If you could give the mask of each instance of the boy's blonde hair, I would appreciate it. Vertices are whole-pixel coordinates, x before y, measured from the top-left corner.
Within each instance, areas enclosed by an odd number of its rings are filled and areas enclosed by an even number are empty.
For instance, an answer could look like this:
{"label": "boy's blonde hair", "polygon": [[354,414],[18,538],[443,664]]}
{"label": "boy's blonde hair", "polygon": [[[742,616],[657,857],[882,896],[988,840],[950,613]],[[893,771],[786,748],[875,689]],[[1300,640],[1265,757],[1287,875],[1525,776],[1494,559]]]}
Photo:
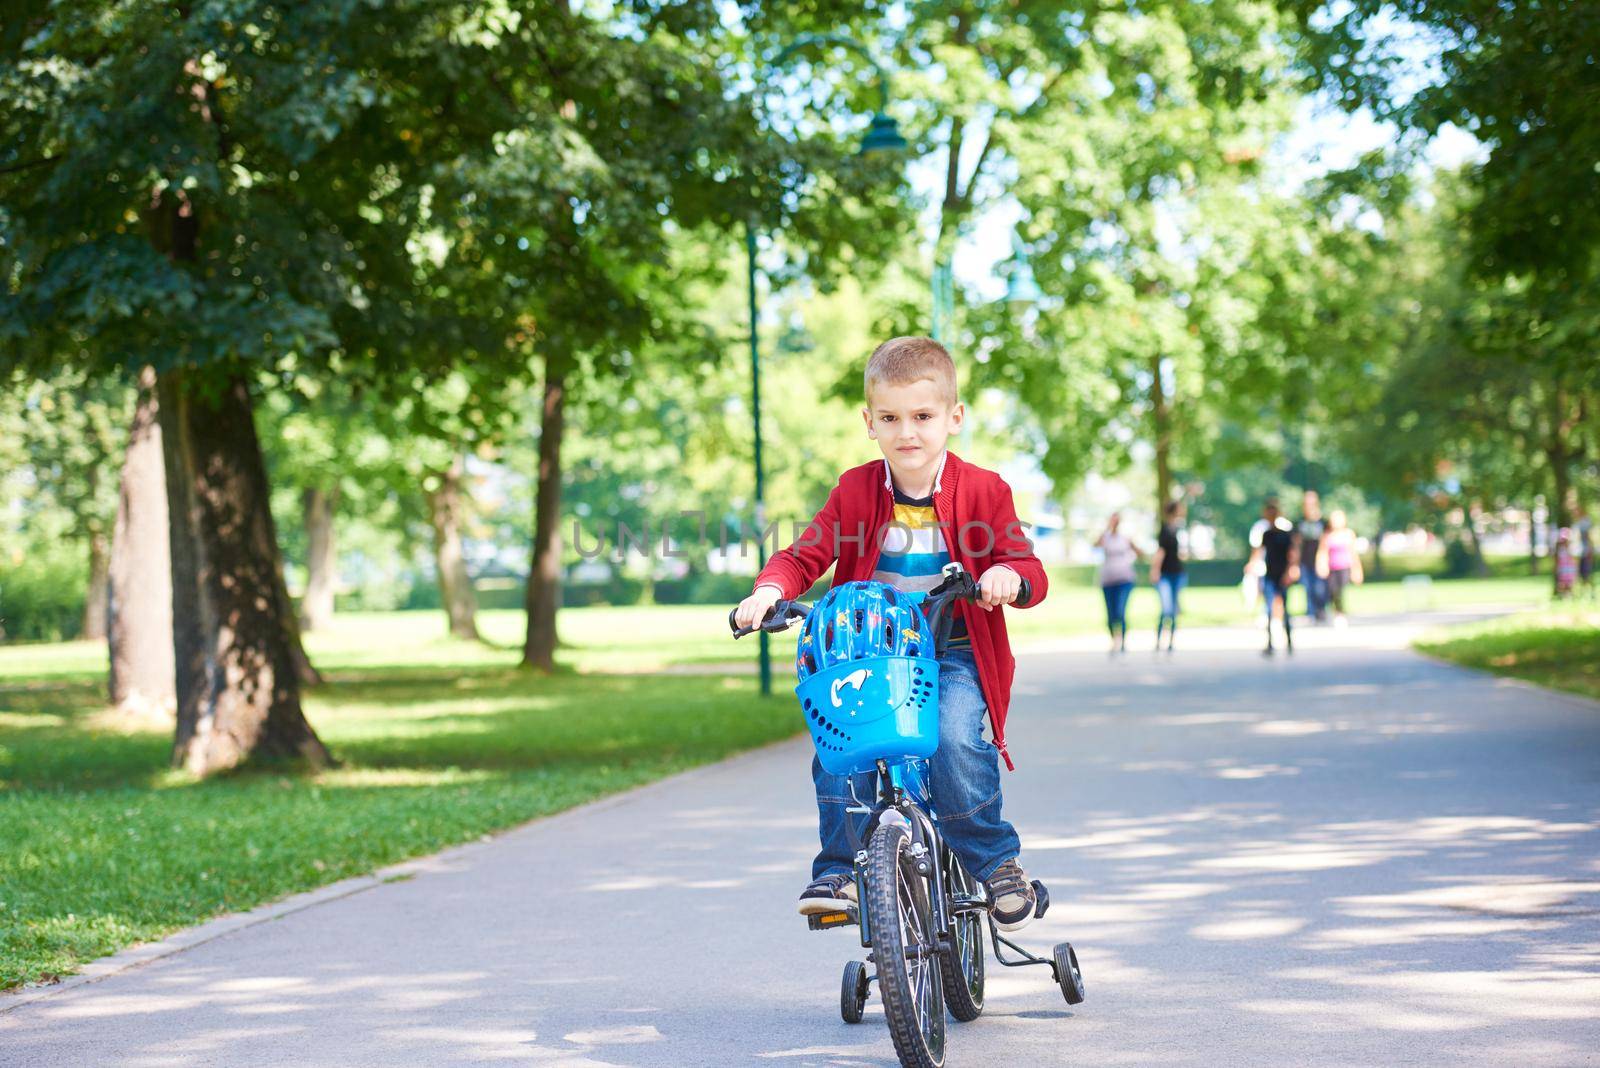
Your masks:
{"label": "boy's blonde hair", "polygon": [[866,398],[870,405],[874,387],[881,384],[908,385],[923,379],[932,380],[949,406],[954,407],[958,400],[956,372],[953,361],[947,350],[936,339],[920,336],[902,336],[885,341],[876,348],[869,359],[865,373],[864,386]]}

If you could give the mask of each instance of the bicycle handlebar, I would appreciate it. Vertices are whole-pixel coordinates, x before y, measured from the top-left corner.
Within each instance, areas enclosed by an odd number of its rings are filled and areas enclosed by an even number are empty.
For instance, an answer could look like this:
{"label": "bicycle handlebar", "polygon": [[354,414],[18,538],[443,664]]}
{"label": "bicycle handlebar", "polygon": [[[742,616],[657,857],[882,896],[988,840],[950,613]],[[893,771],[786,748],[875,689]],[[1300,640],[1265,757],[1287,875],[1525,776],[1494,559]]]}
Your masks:
{"label": "bicycle handlebar", "polygon": [[787,629],[795,619],[802,618],[810,612],[812,607],[796,600],[780,599],[773,605],[759,626],[742,628],[737,625],[736,619],[737,609],[730,610],[728,620],[734,639],[762,630],[773,634]]}
{"label": "bicycle handlebar", "polygon": [[[937,635],[946,607],[955,600],[976,601],[980,595],[979,583],[958,564],[947,565],[945,579],[930,592],[926,602],[928,618]],[[740,628],[735,620],[737,609],[730,610],[728,620],[734,639],[762,630],[772,633],[784,632],[796,619],[802,618],[810,612],[811,606],[797,600],[779,599],[758,626]],[[1019,593],[1012,603],[1017,607],[1024,607],[1032,601],[1032,586],[1028,579],[1022,577]]]}

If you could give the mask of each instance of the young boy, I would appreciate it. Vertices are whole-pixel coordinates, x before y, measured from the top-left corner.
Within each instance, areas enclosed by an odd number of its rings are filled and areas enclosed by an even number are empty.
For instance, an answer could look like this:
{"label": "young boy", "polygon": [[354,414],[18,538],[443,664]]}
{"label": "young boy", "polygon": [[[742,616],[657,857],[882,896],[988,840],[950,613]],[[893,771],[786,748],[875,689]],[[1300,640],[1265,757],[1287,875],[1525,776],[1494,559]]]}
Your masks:
{"label": "young boy", "polygon": [[[970,874],[987,885],[998,927],[1013,931],[1032,919],[1036,894],[1017,860],[1020,839],[1001,813],[1000,757],[1012,766],[1005,747],[1004,728],[1014,668],[1000,606],[1015,602],[1023,579],[1031,581],[1033,605],[1045,596],[1048,581],[1015,513],[1011,490],[998,475],[946,452],[946,441],[964,422],[953,361],[937,340],[902,336],[883,343],[871,355],[865,377],[867,435],[880,447],[884,458],[846,471],[801,538],[772,558],[735,614],[742,627],[760,621],[779,598],[798,598],[833,564],[833,584],[872,579],[908,591],[925,591],[939,584],[942,567],[954,560],[979,579],[981,602],[955,604],[953,633],[940,667],[940,745],[930,762],[930,790],[945,838]],[[799,906],[802,915],[832,912],[856,900],[846,808],[852,803],[848,777],[827,774],[814,758],[812,771],[818,801],[821,848]],[[872,774],[858,776],[857,796],[870,797]],[[993,743],[982,738],[985,714],[992,729]]]}

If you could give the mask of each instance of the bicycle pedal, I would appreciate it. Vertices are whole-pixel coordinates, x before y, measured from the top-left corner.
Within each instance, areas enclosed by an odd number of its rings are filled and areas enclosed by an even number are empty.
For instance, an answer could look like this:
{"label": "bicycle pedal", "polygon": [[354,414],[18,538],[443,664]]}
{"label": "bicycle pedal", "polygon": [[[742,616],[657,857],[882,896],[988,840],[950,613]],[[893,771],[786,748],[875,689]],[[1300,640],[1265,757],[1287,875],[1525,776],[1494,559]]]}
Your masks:
{"label": "bicycle pedal", "polygon": [[809,929],[813,931],[831,929],[837,927],[853,925],[858,922],[856,913],[853,909],[822,914],[814,914],[807,917]]}
{"label": "bicycle pedal", "polygon": [[1049,908],[1050,900],[1047,888],[1038,880],[1033,880],[1032,885],[1036,895],[1036,905],[1033,918],[1038,919],[1043,917]]}

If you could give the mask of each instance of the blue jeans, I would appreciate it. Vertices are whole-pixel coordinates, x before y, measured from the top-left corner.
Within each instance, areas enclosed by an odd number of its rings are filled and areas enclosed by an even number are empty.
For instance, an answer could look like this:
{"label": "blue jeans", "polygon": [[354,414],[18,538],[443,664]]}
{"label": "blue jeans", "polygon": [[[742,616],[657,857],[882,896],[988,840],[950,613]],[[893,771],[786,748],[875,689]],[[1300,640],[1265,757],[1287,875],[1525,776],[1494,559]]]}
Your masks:
{"label": "blue jeans", "polygon": [[1179,613],[1179,603],[1180,593],[1187,583],[1187,572],[1174,575],[1161,575],[1158,579],[1156,587],[1160,601],[1161,620],[1175,623]]}
{"label": "blue jeans", "polygon": [[1269,645],[1271,638],[1271,622],[1274,603],[1281,599],[1283,607],[1282,617],[1287,637],[1291,630],[1291,616],[1287,601],[1290,584],[1285,582],[1275,582],[1271,577],[1262,577],[1261,585],[1265,619],[1267,625]]}
{"label": "blue jeans", "polygon": [[1127,605],[1134,585],[1132,581],[1107,585],[1102,587],[1106,608],[1108,629],[1115,638],[1119,630],[1125,637],[1127,626],[1126,617]]}
{"label": "blue jeans", "polygon": [[1301,580],[1305,588],[1306,596],[1306,618],[1319,619],[1326,615],[1327,593],[1327,585],[1326,580],[1317,575],[1314,568],[1303,566]]}
{"label": "blue jeans", "polygon": [[[950,650],[940,662],[940,745],[929,761],[929,786],[941,833],[971,876],[985,881],[1000,864],[1019,855],[1021,842],[1013,826],[1003,819],[998,749],[983,737],[988,713],[971,650]],[[813,863],[812,878],[853,871],[854,855],[846,820],[853,818],[846,810],[852,803],[848,776],[828,774],[814,756],[812,771],[818,805],[821,848]],[[876,794],[876,771],[854,775],[856,796],[870,805]],[[857,822],[858,837],[864,826]]]}

